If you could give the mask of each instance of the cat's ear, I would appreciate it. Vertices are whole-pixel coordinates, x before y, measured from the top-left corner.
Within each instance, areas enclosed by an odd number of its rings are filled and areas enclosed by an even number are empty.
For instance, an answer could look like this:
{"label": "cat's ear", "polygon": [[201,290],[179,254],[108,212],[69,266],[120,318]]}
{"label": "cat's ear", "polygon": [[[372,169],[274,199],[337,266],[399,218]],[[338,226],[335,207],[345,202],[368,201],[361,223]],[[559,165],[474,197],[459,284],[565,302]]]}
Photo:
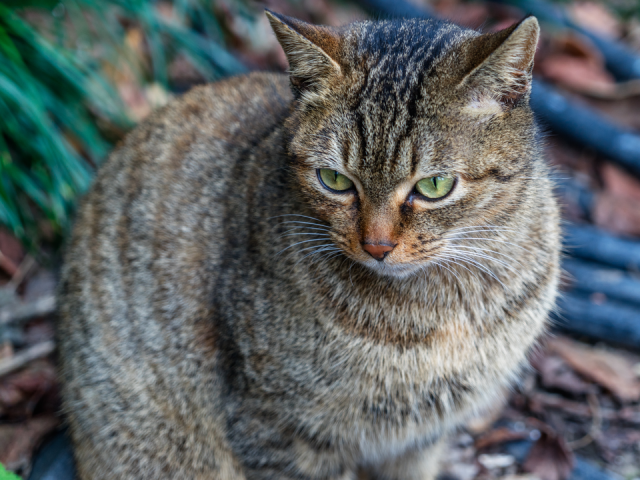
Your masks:
{"label": "cat's ear", "polygon": [[336,31],[329,27],[312,25],[302,21],[266,10],[266,14],[278,40],[288,58],[291,83],[295,91],[303,93],[316,90],[324,84],[331,78],[341,74],[341,68],[338,62],[340,45],[340,38]]}
{"label": "cat's ear", "polygon": [[498,107],[503,109],[514,106],[530,92],[534,58],[539,36],[539,25],[536,17],[530,16],[516,24],[500,32],[481,35],[470,40],[466,48],[467,54],[465,64],[466,73],[458,87],[467,91],[470,97],[470,107],[482,110]]}

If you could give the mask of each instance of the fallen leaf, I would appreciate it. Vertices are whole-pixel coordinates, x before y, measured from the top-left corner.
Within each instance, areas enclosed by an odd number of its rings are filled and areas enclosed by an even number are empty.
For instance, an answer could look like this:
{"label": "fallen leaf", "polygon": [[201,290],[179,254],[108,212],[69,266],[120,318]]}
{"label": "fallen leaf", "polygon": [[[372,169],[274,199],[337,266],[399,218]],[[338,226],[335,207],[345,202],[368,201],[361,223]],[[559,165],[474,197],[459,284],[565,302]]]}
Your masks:
{"label": "fallen leaf", "polygon": [[583,376],[596,382],[608,390],[623,402],[632,402],[640,400],[640,382],[634,372],[634,363],[618,353],[588,346],[568,339],[564,337],[549,338],[548,345],[549,350],[560,356],[574,369]]}
{"label": "fallen leaf", "polygon": [[563,359],[554,355],[546,355],[536,361],[534,366],[539,373],[544,387],[548,389],[554,388],[576,395],[582,395],[594,392],[594,386],[589,384],[580,378]]}
{"label": "fallen leaf", "polygon": [[495,445],[528,438],[529,433],[526,431],[517,432],[505,427],[501,427],[485,434],[476,439],[475,444],[476,449],[480,450]]}
{"label": "fallen leaf", "polygon": [[616,86],[613,78],[603,67],[591,64],[583,59],[563,54],[554,54],[545,58],[539,69],[546,78],[567,88],[580,93],[607,97],[616,95]]}
{"label": "fallen leaf", "polygon": [[522,466],[525,471],[534,474],[542,480],[564,480],[568,479],[573,468],[574,460],[572,452],[568,449],[564,440],[560,437],[549,427],[545,426],[541,431],[541,437],[535,442]]}
{"label": "fallen leaf", "polygon": [[33,362],[20,371],[0,379],[0,407],[6,415],[14,419],[22,419],[30,416],[38,404],[44,399],[49,405],[55,405],[57,401],[57,386],[55,369],[52,363],[46,360]]}
{"label": "fallen leaf", "polygon": [[47,415],[34,418],[20,424],[0,425],[0,461],[7,469],[12,470],[27,469],[30,464],[34,451],[39,445],[43,438],[59,424],[59,419],[52,415]]}
{"label": "fallen leaf", "polygon": [[640,202],[640,181],[620,168],[610,163],[603,163],[600,173],[604,184],[605,190],[616,196],[633,200]]}
{"label": "fallen leaf", "polygon": [[611,38],[619,38],[621,29],[618,20],[612,15],[610,11],[603,3],[589,2],[572,2],[568,8],[569,13],[574,22],[588,30],[599,35]]}
{"label": "fallen leaf", "polygon": [[0,270],[5,272],[10,278],[17,272],[19,264],[24,256],[24,251],[19,241],[4,229],[0,228]]}
{"label": "fallen leaf", "polygon": [[579,34],[573,32],[553,37],[544,53],[536,56],[536,71],[542,74],[546,78],[567,88],[578,92],[598,96],[611,96],[617,94],[615,79],[606,69],[604,59],[602,55],[589,39]]}
{"label": "fallen leaf", "polygon": [[640,200],[630,199],[626,197],[614,195],[606,191],[597,195],[591,213],[592,220],[597,226],[615,233],[625,235],[640,236]]}

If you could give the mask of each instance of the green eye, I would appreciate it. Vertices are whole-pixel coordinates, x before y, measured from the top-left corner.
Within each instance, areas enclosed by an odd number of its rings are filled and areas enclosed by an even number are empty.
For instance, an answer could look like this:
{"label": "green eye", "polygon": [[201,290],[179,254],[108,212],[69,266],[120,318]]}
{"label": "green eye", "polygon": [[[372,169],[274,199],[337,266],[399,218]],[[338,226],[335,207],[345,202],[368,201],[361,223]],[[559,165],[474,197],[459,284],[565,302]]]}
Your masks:
{"label": "green eye", "polygon": [[347,177],[343,175],[336,171],[329,169],[318,169],[317,173],[320,180],[323,185],[329,190],[341,192],[349,190],[353,187],[353,182]]}
{"label": "green eye", "polygon": [[452,189],[455,181],[454,177],[445,177],[437,176],[433,177],[425,178],[417,182],[416,189],[419,193],[428,198],[435,199],[443,197],[449,193]]}

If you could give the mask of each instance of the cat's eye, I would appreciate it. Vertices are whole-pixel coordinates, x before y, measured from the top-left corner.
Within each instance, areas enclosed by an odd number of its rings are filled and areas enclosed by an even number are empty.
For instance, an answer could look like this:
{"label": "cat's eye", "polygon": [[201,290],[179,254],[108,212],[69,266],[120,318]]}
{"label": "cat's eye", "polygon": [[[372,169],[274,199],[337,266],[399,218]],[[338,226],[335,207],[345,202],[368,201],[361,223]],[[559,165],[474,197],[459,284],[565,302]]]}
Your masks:
{"label": "cat's eye", "polygon": [[332,169],[318,169],[317,174],[320,181],[324,187],[331,191],[342,193],[351,190],[354,185],[350,179],[344,175]]}
{"label": "cat's eye", "polygon": [[437,176],[425,178],[417,182],[416,187],[417,192],[430,199],[438,199],[447,195],[453,188],[455,181],[455,177]]}

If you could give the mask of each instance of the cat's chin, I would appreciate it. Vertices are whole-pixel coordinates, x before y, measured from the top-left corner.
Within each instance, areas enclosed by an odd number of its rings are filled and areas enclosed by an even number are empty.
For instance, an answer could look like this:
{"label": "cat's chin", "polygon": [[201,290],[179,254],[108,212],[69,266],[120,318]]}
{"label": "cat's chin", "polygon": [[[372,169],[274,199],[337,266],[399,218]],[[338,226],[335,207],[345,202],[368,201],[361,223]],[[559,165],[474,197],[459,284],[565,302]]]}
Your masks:
{"label": "cat's chin", "polygon": [[372,261],[374,262],[365,262],[365,265],[376,273],[383,276],[398,278],[406,278],[422,270],[422,265],[412,264],[390,264],[386,262]]}

